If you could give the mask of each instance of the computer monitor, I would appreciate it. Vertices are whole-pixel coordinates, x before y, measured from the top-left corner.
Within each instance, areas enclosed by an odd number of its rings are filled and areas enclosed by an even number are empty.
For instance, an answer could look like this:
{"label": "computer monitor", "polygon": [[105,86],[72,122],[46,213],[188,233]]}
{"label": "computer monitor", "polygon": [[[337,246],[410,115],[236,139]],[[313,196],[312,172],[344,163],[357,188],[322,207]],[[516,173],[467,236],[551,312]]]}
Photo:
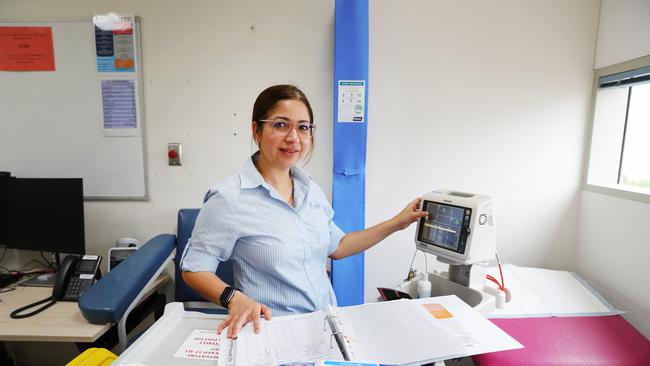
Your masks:
{"label": "computer monitor", "polygon": [[496,249],[495,232],[492,214],[492,206],[490,197],[483,195],[459,192],[448,190],[437,190],[422,196],[421,209],[429,212],[428,217],[419,219],[415,239],[417,249],[435,255],[440,261],[451,264],[467,265],[487,261],[494,258]]}
{"label": "computer monitor", "polygon": [[60,253],[85,254],[84,212],[83,205],[83,186],[81,178],[6,178],[0,180],[0,245],[8,248]]}

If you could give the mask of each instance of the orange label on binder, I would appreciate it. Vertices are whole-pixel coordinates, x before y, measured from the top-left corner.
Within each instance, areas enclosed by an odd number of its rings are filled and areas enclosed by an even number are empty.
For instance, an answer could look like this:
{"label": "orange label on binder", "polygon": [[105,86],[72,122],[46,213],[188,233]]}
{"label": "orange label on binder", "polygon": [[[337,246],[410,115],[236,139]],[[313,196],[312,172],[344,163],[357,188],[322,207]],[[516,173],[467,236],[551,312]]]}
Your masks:
{"label": "orange label on binder", "polygon": [[452,318],[453,316],[449,311],[440,304],[423,304],[423,305],[427,311],[437,319],[439,319]]}

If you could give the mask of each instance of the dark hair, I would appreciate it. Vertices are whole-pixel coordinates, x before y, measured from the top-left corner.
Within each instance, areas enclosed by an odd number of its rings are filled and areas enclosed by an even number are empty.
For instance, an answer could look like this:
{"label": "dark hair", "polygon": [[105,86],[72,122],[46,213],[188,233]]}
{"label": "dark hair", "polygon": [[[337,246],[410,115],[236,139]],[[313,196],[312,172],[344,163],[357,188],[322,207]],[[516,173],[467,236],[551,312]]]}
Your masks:
{"label": "dark hair", "polygon": [[[256,124],[256,129],[260,134],[263,130],[265,123],[260,121],[269,118],[268,113],[275,107],[277,103],[283,100],[294,100],[302,102],[308,109],[310,120],[313,124],[313,111],[309,101],[304,93],[294,85],[284,84],[269,87],[261,92],[258,96],[254,104],[252,116],[252,122]],[[314,145],[314,138],[312,135],[311,142],[312,142],[310,150],[304,158],[307,162],[311,157]]]}

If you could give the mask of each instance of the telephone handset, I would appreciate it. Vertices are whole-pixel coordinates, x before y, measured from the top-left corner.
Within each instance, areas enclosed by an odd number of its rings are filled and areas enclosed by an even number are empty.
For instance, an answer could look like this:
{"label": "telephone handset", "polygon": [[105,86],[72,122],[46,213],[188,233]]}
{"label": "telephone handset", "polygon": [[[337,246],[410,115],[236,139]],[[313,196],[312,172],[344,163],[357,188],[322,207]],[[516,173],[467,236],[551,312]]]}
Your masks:
{"label": "telephone handset", "polygon": [[95,280],[101,277],[99,270],[101,260],[101,256],[94,256],[86,255],[81,258],[74,256],[69,256],[64,259],[58,272],[53,289],[52,297],[57,300],[68,301],[78,301],[80,295],[93,284]]}
{"label": "telephone handset", "polygon": [[[10,314],[11,318],[17,319],[29,317],[39,313],[44,310],[53,305],[58,301],[78,301],[80,295],[97,280],[101,278],[101,274],[99,271],[101,260],[101,256],[85,255],[81,258],[72,255],[65,257],[57,273],[56,278],[51,297],[47,298],[17,309]],[[46,304],[29,313],[21,314],[23,311],[42,304]]]}

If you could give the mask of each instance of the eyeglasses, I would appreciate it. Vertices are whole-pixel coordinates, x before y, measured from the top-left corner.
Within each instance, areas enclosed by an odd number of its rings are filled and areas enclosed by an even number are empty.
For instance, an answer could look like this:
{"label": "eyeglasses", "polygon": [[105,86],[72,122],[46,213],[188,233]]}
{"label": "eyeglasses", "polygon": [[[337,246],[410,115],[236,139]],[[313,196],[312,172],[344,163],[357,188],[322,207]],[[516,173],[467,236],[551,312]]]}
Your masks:
{"label": "eyeglasses", "polygon": [[270,123],[273,132],[278,135],[286,136],[295,128],[300,139],[305,140],[311,139],[313,135],[316,126],[312,123],[308,122],[300,122],[295,125],[284,119],[278,118],[268,120],[259,120],[259,122]]}

